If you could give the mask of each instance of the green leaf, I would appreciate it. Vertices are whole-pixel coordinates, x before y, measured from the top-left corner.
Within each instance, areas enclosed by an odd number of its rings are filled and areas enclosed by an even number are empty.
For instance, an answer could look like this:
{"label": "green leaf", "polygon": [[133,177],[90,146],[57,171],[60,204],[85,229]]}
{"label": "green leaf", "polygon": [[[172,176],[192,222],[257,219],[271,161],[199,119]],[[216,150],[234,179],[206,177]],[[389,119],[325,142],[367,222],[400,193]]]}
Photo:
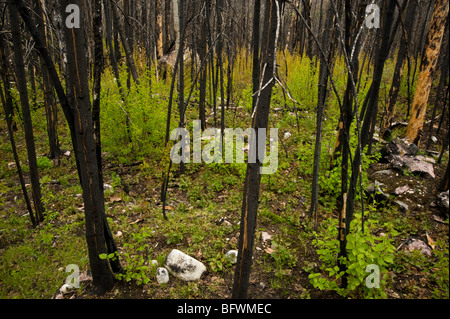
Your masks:
{"label": "green leaf", "polygon": [[103,260],[108,258],[108,255],[105,253],[101,253],[103,254],[99,254],[99,258]]}

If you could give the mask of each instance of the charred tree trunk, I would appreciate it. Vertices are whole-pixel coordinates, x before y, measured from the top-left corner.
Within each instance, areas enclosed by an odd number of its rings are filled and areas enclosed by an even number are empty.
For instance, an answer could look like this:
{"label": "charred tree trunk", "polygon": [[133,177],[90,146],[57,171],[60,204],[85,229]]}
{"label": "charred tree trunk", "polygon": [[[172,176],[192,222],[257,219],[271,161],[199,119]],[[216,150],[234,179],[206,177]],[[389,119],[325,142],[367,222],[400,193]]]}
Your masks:
{"label": "charred tree trunk", "polygon": [[[389,95],[389,104],[387,110],[386,115],[383,122],[384,126],[384,129],[388,128],[392,123],[395,113],[395,107],[400,87],[401,80],[403,72],[404,60],[408,57],[411,50],[411,42],[412,34],[413,22],[415,18],[417,10],[416,11],[417,5],[413,0],[408,2],[407,10],[403,18],[403,31],[402,36],[399,47],[394,73],[390,90]],[[409,57],[407,62],[409,63]]]}
{"label": "charred tree trunk", "polygon": [[[442,63],[441,68],[439,83],[437,89],[435,101],[433,110],[429,126],[428,133],[428,138],[426,146],[426,151],[430,148],[432,140],[433,131],[433,127],[435,122],[435,116],[438,109],[441,103],[444,102],[445,104],[445,96],[448,91],[449,82],[448,84],[449,64],[449,55],[448,38],[449,26],[447,22],[446,24],[444,35],[444,39],[447,39],[444,46],[441,46],[441,59]],[[445,109],[444,107],[441,115],[441,119],[444,117]],[[447,87],[447,91],[446,93],[445,87]]]}
{"label": "charred tree trunk", "polygon": [[[260,76],[259,72],[260,68],[260,63],[259,58],[260,50],[259,46],[260,40],[260,14],[261,0],[255,0],[254,8],[253,21],[252,39],[253,57],[253,70],[252,79],[253,89],[253,93],[257,92],[259,89]],[[257,97],[258,96],[254,95],[252,101],[252,112],[253,112],[256,102]]]}
{"label": "charred tree trunk", "polygon": [[[41,68],[44,98],[44,103],[46,112],[47,126],[47,131],[49,142],[49,157],[52,159],[58,158],[61,153],[60,145],[58,137],[57,128],[57,107],[54,92],[53,86],[51,85],[51,81],[47,71],[45,68]],[[42,9],[40,0],[35,0],[34,5],[35,11],[37,15],[36,24],[38,30],[43,36],[43,41],[46,42],[46,37],[45,16]]]}
{"label": "charred tree trunk", "polygon": [[[94,284],[102,293],[110,289],[113,283],[113,275],[108,261],[100,258],[100,254],[107,253],[105,233],[105,225],[106,219],[105,214],[104,199],[98,166],[89,92],[86,57],[84,53],[85,41],[83,32],[76,28],[64,28],[64,36],[67,48],[68,70],[68,78],[66,84],[69,103],[73,109],[73,114],[76,147],[74,149],[79,165],[79,174],[83,195],[85,213],[86,235],[90,263]],[[69,4],[69,0],[65,0],[61,2],[64,8]],[[81,0],[74,2],[80,5]]]}
{"label": "charred tree trunk", "polygon": [[34,138],[30,108],[27,88],[27,84],[23,58],[19,20],[19,16],[13,0],[8,0],[8,8],[11,26],[15,68],[17,80],[17,86],[19,93],[20,100],[22,108],[22,114],[23,118],[28,159],[33,199],[38,225],[43,219],[43,215],[45,210],[42,201],[41,189],[38,170],[35,147]]}
{"label": "charred tree trunk", "polygon": [[331,2],[326,13],[325,30],[322,39],[321,45],[326,56],[320,56],[319,77],[318,99],[316,123],[316,135],[314,156],[312,189],[311,204],[309,214],[311,218],[315,214],[315,229],[317,229],[318,199],[318,189],[319,173],[321,149],[323,120],[324,114],[325,103],[327,95],[327,91],[329,74],[327,64],[329,65],[334,54],[332,38],[333,38],[332,31],[334,15]]}
{"label": "charred tree trunk", "polygon": [[[248,289],[252,261],[254,238],[257,216],[260,181],[261,178],[260,171],[264,159],[257,156],[257,160],[253,163],[248,162],[245,180],[240,227],[240,234],[238,248],[238,257],[234,279],[232,294],[232,298],[246,298]],[[265,25],[263,35],[263,47],[261,60],[265,67],[263,82],[265,87],[260,93],[259,102],[255,107],[255,111],[253,125],[256,135],[255,143],[254,147],[250,146],[249,152],[257,152],[254,154],[259,154],[258,146],[259,135],[258,128],[267,128],[273,83],[274,66],[274,62],[276,58],[276,40],[278,17],[279,13],[277,0],[266,0],[265,5]],[[265,147],[265,144],[259,147]]]}
{"label": "charred tree trunk", "polygon": [[[37,224],[25,184],[22,170],[18,154],[14,137],[13,118],[13,100],[10,91],[11,90],[9,82],[7,70],[9,70],[9,64],[7,58],[6,46],[2,35],[0,35],[0,61],[1,63],[0,68],[0,73],[4,88],[1,87],[0,88],[0,98],[4,109],[8,132],[9,137],[12,150],[20,182],[26,205],[31,221],[33,227],[37,227]],[[5,93],[3,95],[3,88]]]}
{"label": "charred tree trunk", "polygon": [[115,24],[119,33],[123,47],[125,52],[125,56],[127,63],[127,65],[135,82],[135,83],[139,85],[139,78],[136,67],[134,61],[132,51],[129,45],[127,38],[126,31],[124,26],[121,22],[119,9],[118,4],[111,0],[111,6],[114,18]]}
{"label": "charred tree trunk", "polygon": [[102,34],[103,36],[102,21],[102,9],[101,0],[94,0],[93,24],[94,44],[94,65],[93,74],[94,78],[93,83],[93,97],[92,108],[93,124],[95,144],[96,146],[97,160],[101,190],[103,191],[102,157],[101,144],[100,114],[100,105],[101,83],[101,77],[103,70],[103,41]]}
{"label": "charred tree trunk", "polygon": [[[101,294],[111,288],[114,279],[111,269],[115,272],[121,271],[121,267],[118,258],[113,261],[99,258],[101,253],[115,253],[109,249],[115,245],[109,231],[104,208],[104,197],[101,187],[95,145],[87,72],[88,66],[84,52],[85,40],[82,30],[75,28],[64,28],[64,37],[67,48],[68,70],[69,76],[66,83],[68,95],[65,94],[53,63],[43,42],[35,28],[29,12],[23,0],[16,0],[13,6],[17,6],[24,21],[35,42],[36,48],[39,52],[51,77],[69,127],[77,165],[78,174],[83,192],[83,196],[85,211],[86,237],[93,280],[95,286]],[[61,16],[65,17],[64,8],[69,4],[68,0],[63,0]],[[81,0],[76,0],[75,4],[81,6]],[[86,22],[81,16],[81,23]]]}
{"label": "charred tree trunk", "polygon": [[224,8],[223,5],[223,0],[217,0],[217,25],[218,29],[217,52],[217,68],[219,72],[220,93],[221,97],[221,120],[220,151],[223,155],[223,143],[225,128],[225,96],[224,89],[223,66],[223,21],[222,17]]}
{"label": "charred tree trunk", "polygon": [[[200,72],[199,87],[199,116],[201,123],[201,129],[202,131],[206,129],[206,99],[207,77],[208,71],[207,64],[208,66],[209,57],[201,66]],[[202,11],[202,27],[201,27],[199,43],[198,44],[199,56],[206,58],[207,54],[207,25],[206,16],[207,4],[207,0],[204,3]]]}

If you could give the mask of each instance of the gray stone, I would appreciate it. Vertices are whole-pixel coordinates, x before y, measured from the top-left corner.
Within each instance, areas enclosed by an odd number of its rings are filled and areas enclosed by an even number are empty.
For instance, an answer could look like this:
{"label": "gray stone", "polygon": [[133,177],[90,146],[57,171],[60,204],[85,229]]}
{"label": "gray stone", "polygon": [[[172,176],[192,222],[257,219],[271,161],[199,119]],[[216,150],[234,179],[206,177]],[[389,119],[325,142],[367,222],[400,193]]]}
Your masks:
{"label": "gray stone", "polygon": [[265,241],[270,241],[272,237],[269,233],[263,231],[261,234],[261,238],[263,243],[267,242]]}
{"label": "gray stone", "polygon": [[169,275],[167,269],[163,267],[158,267],[156,271],[156,278],[158,283],[160,284],[167,283],[169,280]]}
{"label": "gray stone", "polygon": [[408,185],[404,185],[404,186],[397,187],[394,192],[395,195],[400,195],[406,192],[410,189]]}
{"label": "gray stone", "polygon": [[397,200],[394,200],[393,203],[398,207],[400,211],[405,212],[407,212],[409,208],[409,206],[405,203],[401,201]]}
{"label": "gray stone", "polygon": [[421,240],[413,238],[408,238],[407,240],[402,243],[398,249],[401,249],[407,251],[411,251],[416,250],[420,251],[420,253],[426,256],[431,257],[432,253],[431,249],[426,243]]}
{"label": "gray stone", "polygon": [[408,155],[412,155],[413,156],[417,155],[417,154],[419,150],[417,145],[413,143],[407,146],[408,154]]}
{"label": "gray stone", "polygon": [[391,155],[387,157],[387,158],[393,168],[400,170],[406,169],[413,173],[420,173],[427,174],[433,178],[435,178],[433,164],[415,157],[406,155],[405,156],[395,155]]}
{"label": "gray stone", "polygon": [[388,176],[392,174],[393,172],[393,171],[389,169],[387,170],[383,170],[375,172],[374,175],[386,175]]}
{"label": "gray stone", "polygon": [[176,249],[173,249],[166,258],[165,262],[165,266],[169,271],[173,275],[178,278],[185,281],[193,281],[198,280],[206,269],[205,265],[199,261],[192,257]]}

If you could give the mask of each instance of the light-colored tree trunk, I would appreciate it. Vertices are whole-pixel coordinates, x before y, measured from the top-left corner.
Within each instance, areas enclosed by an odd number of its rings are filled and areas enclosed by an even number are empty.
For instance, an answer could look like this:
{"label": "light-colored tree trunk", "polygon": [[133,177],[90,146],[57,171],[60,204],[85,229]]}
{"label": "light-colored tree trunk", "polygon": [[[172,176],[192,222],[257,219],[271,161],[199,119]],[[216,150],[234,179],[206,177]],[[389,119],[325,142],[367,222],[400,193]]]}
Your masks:
{"label": "light-colored tree trunk", "polygon": [[178,53],[178,51],[180,44],[180,30],[179,11],[179,0],[173,0],[173,15],[174,19],[173,20],[175,33],[176,37],[175,42],[175,52]]}
{"label": "light-colored tree trunk", "polygon": [[412,106],[411,115],[407,129],[406,138],[409,142],[418,144],[420,140],[420,133],[422,130],[427,107],[428,99],[432,85],[433,77],[439,54],[445,27],[445,21],[449,8],[449,4],[448,0],[437,0],[434,9],[425,46],[424,54],[422,58],[422,63],[417,85]]}
{"label": "light-colored tree trunk", "polygon": [[157,43],[157,57],[158,59],[164,55],[163,50],[163,36],[162,15],[162,0],[157,0],[156,3],[156,22],[157,29],[156,27],[157,33],[156,37]]}

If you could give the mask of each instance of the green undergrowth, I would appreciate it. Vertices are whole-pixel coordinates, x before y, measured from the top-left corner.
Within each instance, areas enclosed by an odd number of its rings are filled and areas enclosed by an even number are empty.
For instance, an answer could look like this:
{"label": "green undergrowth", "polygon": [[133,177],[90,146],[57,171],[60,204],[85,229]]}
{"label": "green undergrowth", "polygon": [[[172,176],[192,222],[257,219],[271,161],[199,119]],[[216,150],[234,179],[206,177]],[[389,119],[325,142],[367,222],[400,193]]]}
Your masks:
{"label": "green undergrowth", "polygon": [[[118,295],[125,297],[160,298],[228,298],[230,294],[235,266],[225,256],[227,251],[238,248],[243,185],[246,172],[246,163],[190,163],[185,165],[185,174],[180,174],[178,165],[173,163],[169,178],[166,206],[167,220],[163,219],[160,188],[169,166],[169,152],[175,140],[164,146],[170,79],[165,81],[141,68],[140,86],[132,82],[128,90],[126,67],[119,70],[124,93],[121,97],[111,69],[107,66],[103,76],[101,102],[101,120],[104,181],[112,187],[105,189],[105,204],[107,219],[119,250],[102,258],[119,258],[125,271],[116,275],[117,282],[131,285],[133,292]],[[366,231],[362,234],[360,219],[354,220],[348,240],[348,270],[349,286],[345,291],[339,287],[342,274],[335,268],[338,248],[335,212],[340,186],[340,157],[332,159],[339,115],[338,103],[331,89],[327,101],[322,141],[319,187],[320,205],[318,233],[313,232],[313,221],[308,218],[315,141],[318,63],[282,52],[278,53],[279,76],[297,102],[293,103],[279,85],[274,86],[269,125],[278,128],[278,168],[275,174],[262,175],[251,286],[253,297],[307,298],[318,297],[342,297],[356,298],[389,297],[389,291],[396,288],[395,277],[405,274],[425,276],[432,297],[440,298],[448,295],[448,242],[440,240],[432,258],[425,260],[419,256],[395,252],[394,246],[426,222],[401,215],[394,209],[378,210],[374,204],[365,203],[371,218],[365,222]],[[3,138],[0,142],[0,274],[0,298],[50,298],[65,281],[67,264],[77,264],[83,273],[89,269],[85,236],[83,203],[73,154],[62,156],[58,164],[44,156],[48,151],[44,108],[40,107],[32,112],[43,198],[47,218],[35,229],[31,228],[16,172],[7,166],[13,159],[4,121],[0,123]],[[251,62],[242,51],[236,58],[233,68],[233,90],[225,118],[225,128],[251,128]],[[168,284],[160,285],[156,282],[154,260],[161,266],[168,253],[176,248],[196,258],[206,265],[208,271],[199,282],[184,283],[172,277]],[[382,274],[381,289],[365,289],[364,283],[370,273],[365,271],[368,264],[377,264]],[[194,88],[186,115],[187,129],[192,135],[192,121],[198,118],[198,88]],[[334,67],[334,80],[338,91],[341,95],[345,87],[346,73],[343,59],[338,59]],[[61,114],[58,128],[63,151],[72,151],[67,126]],[[15,135],[19,146],[19,158],[27,175],[28,169],[21,125]],[[357,100],[362,101],[369,87],[371,70],[366,67]],[[171,129],[178,126],[179,117],[176,92],[172,106]],[[208,128],[213,126],[211,92],[208,82],[207,95]],[[363,155],[363,172],[379,160],[377,156]],[[352,156],[357,144],[356,125],[352,125],[350,145]],[[89,287],[83,283],[77,294],[84,296]],[[406,297],[418,295],[417,289],[409,288]],[[262,242],[262,231],[272,236],[268,242]],[[382,94],[389,89],[390,81],[383,81]],[[356,209],[361,208],[359,187],[357,191]],[[187,75],[186,95],[190,92],[191,83]],[[363,188],[370,183],[364,174]],[[399,96],[406,99],[403,85]],[[218,112],[221,101],[217,99]],[[220,111],[217,116],[220,126]]]}

